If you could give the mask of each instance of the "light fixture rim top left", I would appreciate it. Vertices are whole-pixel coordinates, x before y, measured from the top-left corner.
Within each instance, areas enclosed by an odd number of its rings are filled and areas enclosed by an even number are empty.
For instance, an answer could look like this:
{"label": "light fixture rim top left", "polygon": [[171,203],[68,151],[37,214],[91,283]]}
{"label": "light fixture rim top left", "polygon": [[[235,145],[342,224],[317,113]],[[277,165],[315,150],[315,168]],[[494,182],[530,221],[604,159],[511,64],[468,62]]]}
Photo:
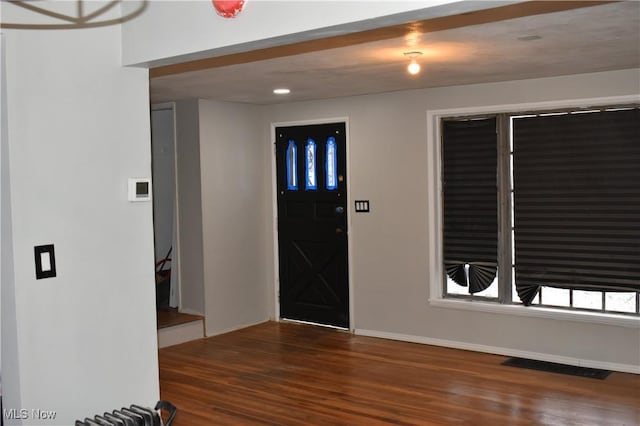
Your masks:
{"label": "light fixture rim top left", "polygon": [[414,59],[423,55],[423,52],[421,51],[407,51],[409,52],[404,52],[403,55],[411,59]]}

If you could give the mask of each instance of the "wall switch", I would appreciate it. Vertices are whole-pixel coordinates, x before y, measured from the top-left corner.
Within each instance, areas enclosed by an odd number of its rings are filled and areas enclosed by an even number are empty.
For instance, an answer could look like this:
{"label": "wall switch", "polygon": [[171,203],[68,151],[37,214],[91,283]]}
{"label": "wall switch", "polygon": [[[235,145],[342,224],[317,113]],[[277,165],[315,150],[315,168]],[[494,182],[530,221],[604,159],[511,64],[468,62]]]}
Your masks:
{"label": "wall switch", "polygon": [[35,261],[36,279],[51,278],[56,276],[56,269],[54,247],[53,243],[48,245],[36,246],[34,248]]}
{"label": "wall switch", "polygon": [[355,200],[355,212],[362,213],[366,213],[370,212],[369,204],[369,200]]}

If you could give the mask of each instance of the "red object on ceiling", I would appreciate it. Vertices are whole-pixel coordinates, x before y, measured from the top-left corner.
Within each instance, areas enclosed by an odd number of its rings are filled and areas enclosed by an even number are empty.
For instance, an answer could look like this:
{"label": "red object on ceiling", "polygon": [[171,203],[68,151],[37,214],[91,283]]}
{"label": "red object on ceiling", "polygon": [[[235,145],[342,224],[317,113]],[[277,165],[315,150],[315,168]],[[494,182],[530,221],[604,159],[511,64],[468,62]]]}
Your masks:
{"label": "red object on ceiling", "polygon": [[218,15],[227,18],[233,18],[237,16],[242,10],[245,4],[245,0],[212,0],[212,2]]}

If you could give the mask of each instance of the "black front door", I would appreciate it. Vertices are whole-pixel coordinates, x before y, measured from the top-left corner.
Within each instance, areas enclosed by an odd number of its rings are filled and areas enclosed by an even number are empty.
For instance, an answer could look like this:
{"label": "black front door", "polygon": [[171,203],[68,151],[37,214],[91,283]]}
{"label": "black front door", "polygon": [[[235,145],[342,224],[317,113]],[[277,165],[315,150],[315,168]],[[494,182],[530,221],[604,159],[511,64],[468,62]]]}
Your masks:
{"label": "black front door", "polygon": [[278,224],[280,299],[280,316],[285,319],[298,320],[349,328],[349,314],[347,218],[345,123],[283,127],[276,128],[276,148],[278,203]]}

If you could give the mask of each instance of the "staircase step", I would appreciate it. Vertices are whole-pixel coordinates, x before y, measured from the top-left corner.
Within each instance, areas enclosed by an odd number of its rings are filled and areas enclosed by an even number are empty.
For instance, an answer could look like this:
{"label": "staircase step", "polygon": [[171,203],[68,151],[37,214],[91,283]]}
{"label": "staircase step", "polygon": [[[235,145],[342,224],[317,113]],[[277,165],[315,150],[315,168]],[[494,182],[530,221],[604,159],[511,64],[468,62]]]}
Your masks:
{"label": "staircase step", "polygon": [[165,327],[158,329],[158,347],[163,348],[187,342],[204,338],[204,323],[202,318],[197,320],[171,326]]}

